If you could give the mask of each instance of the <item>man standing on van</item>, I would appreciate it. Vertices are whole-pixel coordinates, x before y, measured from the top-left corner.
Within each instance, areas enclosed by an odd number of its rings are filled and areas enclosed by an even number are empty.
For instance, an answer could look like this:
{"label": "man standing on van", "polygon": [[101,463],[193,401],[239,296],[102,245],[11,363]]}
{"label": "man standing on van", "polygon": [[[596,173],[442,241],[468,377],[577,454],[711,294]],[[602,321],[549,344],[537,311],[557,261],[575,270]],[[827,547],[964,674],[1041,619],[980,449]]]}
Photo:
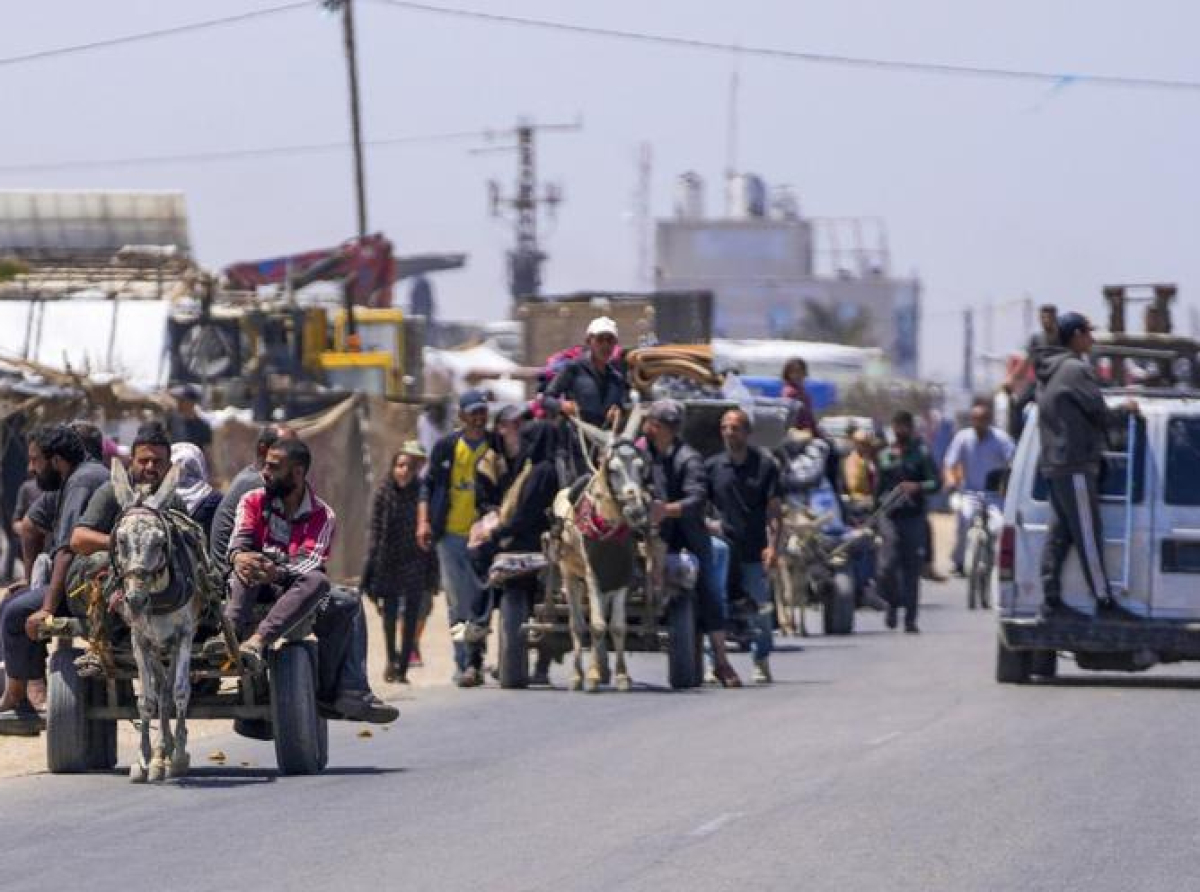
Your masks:
{"label": "man standing on van", "polygon": [[[1097,375],[1087,359],[1093,344],[1092,325],[1081,313],[1066,312],[1057,319],[1060,351],[1041,356],[1038,361],[1038,423],[1041,449],[1040,469],[1049,484],[1052,511],[1041,566],[1045,610],[1074,612],[1062,602],[1061,571],[1072,546],[1077,549],[1088,587],[1101,610],[1132,616],[1115,601],[1103,562],[1103,539],[1099,506],[1099,480],[1108,427],[1114,413],[1106,405]],[[1137,405],[1132,401],[1125,406],[1127,411],[1137,412]]]}

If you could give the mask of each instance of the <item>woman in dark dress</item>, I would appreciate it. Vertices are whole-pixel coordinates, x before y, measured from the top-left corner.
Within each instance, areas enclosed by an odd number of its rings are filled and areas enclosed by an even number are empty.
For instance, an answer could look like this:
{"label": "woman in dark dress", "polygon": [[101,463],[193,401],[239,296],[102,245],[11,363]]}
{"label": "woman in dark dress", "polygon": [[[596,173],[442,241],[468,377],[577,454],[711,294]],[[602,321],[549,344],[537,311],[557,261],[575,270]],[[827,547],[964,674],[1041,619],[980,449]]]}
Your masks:
{"label": "woman in dark dress", "polygon": [[[407,442],[393,458],[390,474],[376,492],[372,507],[369,548],[361,588],[376,604],[382,616],[387,662],[385,681],[407,683],[407,673],[414,651],[424,603],[437,587],[436,560],[432,552],[419,548],[416,533],[420,487],[419,476],[427,455],[416,440]],[[403,611],[400,650],[396,649],[396,630]]]}

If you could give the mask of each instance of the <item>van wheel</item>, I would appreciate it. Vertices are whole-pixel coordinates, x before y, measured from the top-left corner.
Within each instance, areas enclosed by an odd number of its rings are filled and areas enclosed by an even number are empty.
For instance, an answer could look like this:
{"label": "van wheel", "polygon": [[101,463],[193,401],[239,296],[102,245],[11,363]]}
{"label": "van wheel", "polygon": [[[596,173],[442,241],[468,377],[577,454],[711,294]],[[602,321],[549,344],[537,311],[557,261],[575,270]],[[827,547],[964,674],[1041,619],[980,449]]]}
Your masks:
{"label": "van wheel", "polygon": [[996,679],[997,683],[1012,684],[1023,684],[1028,683],[1031,672],[1031,654],[1027,651],[1012,650],[1005,645],[1002,638],[998,637],[997,646]]}
{"label": "van wheel", "polygon": [[1057,670],[1057,651],[1035,651],[1030,654],[1030,673],[1043,678],[1055,678]]}

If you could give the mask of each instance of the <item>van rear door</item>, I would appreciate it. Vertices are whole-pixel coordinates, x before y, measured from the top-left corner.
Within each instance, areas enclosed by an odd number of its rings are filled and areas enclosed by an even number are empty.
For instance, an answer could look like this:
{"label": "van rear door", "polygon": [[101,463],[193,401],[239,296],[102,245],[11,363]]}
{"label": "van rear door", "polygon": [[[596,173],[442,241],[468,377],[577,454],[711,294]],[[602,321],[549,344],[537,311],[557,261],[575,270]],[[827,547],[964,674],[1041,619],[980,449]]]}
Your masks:
{"label": "van rear door", "polygon": [[[1149,613],[1152,586],[1151,563],[1147,558],[1152,529],[1154,480],[1146,472],[1146,427],[1144,419],[1137,419],[1131,512],[1128,520],[1131,537],[1127,547],[1126,539],[1127,427],[1116,423],[1109,432],[1110,451],[1101,483],[1101,521],[1104,537],[1104,563],[1110,582],[1124,582],[1126,547],[1130,548],[1128,598],[1136,612]],[[1040,563],[1052,512],[1049,502],[1049,484],[1036,468],[1040,447],[1035,430],[1022,439],[1022,447],[1015,461],[1027,472],[1012,481],[1025,492],[1013,492],[1010,497],[1018,500],[1010,522],[1016,526],[1016,610],[1024,615],[1041,604],[1044,596],[1040,578]],[[1095,607],[1076,552],[1072,548],[1062,573],[1062,598],[1068,605],[1089,612]]]}
{"label": "van rear door", "polygon": [[1166,418],[1162,470],[1162,499],[1157,514],[1155,548],[1149,558],[1153,568],[1152,616],[1166,619],[1200,619],[1200,416],[1172,415]]}

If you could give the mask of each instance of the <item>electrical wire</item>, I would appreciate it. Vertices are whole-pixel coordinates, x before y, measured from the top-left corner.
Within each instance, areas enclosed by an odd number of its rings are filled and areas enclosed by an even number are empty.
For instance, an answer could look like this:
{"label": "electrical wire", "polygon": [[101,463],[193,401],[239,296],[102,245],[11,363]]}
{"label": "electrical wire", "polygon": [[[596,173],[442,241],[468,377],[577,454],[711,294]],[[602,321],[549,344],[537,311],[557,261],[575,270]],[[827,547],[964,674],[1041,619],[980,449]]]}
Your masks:
{"label": "electrical wire", "polygon": [[574,24],[556,21],[429,4],[410,0],[371,0],[374,4],[401,10],[522,27],[622,40],[701,51],[711,51],[779,60],[930,74],[1024,80],[1055,84],[1088,83],[1096,85],[1169,90],[1200,91],[1200,80],[1176,79],[1084,73],[1073,73],[879,58],[773,48],[678,36]]}
{"label": "electrical wire", "polygon": [[44,49],[7,57],[0,57],[0,67],[83,53],[106,48],[174,36],[180,34],[220,27],[291,12],[304,8],[313,8],[311,0],[298,1],[208,20],[173,26],[80,44]]}
{"label": "electrical wire", "polygon": [[[344,151],[352,146],[349,141],[274,146],[165,155],[102,159],[80,159],[6,165],[0,165],[0,174],[46,172],[59,172],[95,168],[222,162],[267,157],[294,156]],[[497,131],[484,130],[405,136],[364,141],[364,146],[377,148],[424,143],[434,143],[472,139],[490,139],[496,137]]]}

